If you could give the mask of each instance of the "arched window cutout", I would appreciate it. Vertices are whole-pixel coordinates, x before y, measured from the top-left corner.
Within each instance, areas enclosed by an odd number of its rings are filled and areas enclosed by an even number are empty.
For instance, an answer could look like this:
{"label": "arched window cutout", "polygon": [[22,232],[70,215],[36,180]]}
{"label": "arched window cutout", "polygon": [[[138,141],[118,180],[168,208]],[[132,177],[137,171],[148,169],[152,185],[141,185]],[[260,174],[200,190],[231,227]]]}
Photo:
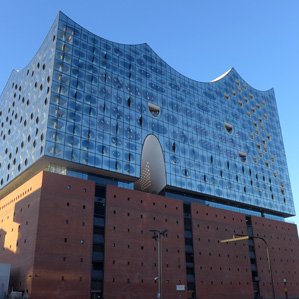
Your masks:
{"label": "arched window cutout", "polygon": [[158,117],[160,113],[160,107],[151,103],[148,103],[148,108],[150,112],[154,117]]}
{"label": "arched window cutout", "polygon": [[233,132],[233,126],[231,124],[227,123],[224,124],[224,125],[227,132],[230,134]]}
{"label": "arched window cutout", "polygon": [[153,135],[148,135],[145,140],[143,145],[141,159],[140,179],[135,182],[135,189],[145,192],[158,194],[165,188],[166,184],[166,169],[163,152],[159,141],[157,137]]}
{"label": "arched window cutout", "polygon": [[247,156],[247,154],[245,152],[239,151],[239,156],[242,162],[246,162]]}

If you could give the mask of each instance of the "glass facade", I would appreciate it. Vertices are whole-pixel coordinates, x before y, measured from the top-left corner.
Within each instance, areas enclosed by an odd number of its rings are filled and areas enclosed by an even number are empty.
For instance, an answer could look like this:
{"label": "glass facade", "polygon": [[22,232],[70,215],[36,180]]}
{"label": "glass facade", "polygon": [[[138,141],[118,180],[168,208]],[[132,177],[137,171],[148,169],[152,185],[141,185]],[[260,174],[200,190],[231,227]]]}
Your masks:
{"label": "glass facade", "polygon": [[0,96],[0,191],[9,183],[28,168],[35,162],[44,155],[45,151],[46,137],[48,122],[48,114],[51,92],[52,79],[56,42],[55,33],[57,29],[59,17],[57,17],[51,29],[37,53],[28,65],[21,70],[13,70],[3,91]]}
{"label": "glass facade", "polygon": [[2,188],[41,157],[46,156],[72,162],[72,169],[76,165],[83,165],[112,174],[117,173],[132,181],[140,178],[142,148],[145,138],[152,133],[157,137],[161,145],[165,161],[167,187],[193,192],[240,203],[285,216],[294,215],[294,207],[274,92],[273,90],[259,91],[248,85],[234,69],[214,81],[207,83],[197,82],[182,75],[168,65],[147,44],[125,45],[109,41],[90,33],[60,12],[50,32],[32,62],[20,72],[13,72],[1,96],[0,177]]}

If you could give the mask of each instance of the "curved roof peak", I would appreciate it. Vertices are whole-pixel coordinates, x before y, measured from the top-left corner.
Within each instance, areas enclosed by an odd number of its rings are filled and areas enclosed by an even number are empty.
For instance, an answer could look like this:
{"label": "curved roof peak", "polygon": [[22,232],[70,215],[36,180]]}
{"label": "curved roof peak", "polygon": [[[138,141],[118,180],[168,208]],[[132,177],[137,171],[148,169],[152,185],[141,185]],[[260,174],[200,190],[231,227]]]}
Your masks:
{"label": "curved roof peak", "polygon": [[225,72],[221,75],[211,81],[211,82],[215,82],[221,80],[223,78],[234,69],[232,68],[229,69],[229,70]]}
{"label": "curved roof peak", "polygon": [[236,80],[242,81],[245,84],[249,86],[253,89],[260,92],[268,92],[273,90],[273,88],[270,88],[265,90],[261,90],[254,87],[245,80],[244,79],[236,70],[234,67],[232,67],[227,71],[225,72],[221,75],[214,79],[215,80],[210,81],[210,83],[216,83],[224,79],[229,76],[234,76]]}
{"label": "curved roof peak", "polygon": [[102,39],[112,43],[127,46],[145,46],[143,45],[150,47],[148,48],[152,48],[145,42],[131,44],[129,43],[123,43],[108,39],[104,37],[100,36],[96,33],[95,33],[84,27],[75,21],[63,12],[61,11],[59,11],[57,15],[58,18],[61,19],[67,19],[73,23],[87,31],[96,36]]}

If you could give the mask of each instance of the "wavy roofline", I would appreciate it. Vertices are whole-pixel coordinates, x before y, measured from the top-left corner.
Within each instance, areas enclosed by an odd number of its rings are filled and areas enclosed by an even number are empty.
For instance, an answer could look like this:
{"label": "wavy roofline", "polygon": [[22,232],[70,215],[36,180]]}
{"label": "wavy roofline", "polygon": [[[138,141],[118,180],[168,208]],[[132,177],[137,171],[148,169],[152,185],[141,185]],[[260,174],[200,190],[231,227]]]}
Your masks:
{"label": "wavy roofline", "polygon": [[13,69],[11,72],[9,77],[0,94],[1,96],[5,89],[7,85],[11,78],[15,73],[22,72],[28,67],[38,54],[40,50],[45,42],[49,34],[52,30],[56,22],[62,17],[66,18],[81,28],[94,35],[102,39],[112,43],[124,46],[138,47],[145,46],[149,48],[153,53],[171,69],[185,78],[198,84],[217,84],[223,81],[229,76],[234,73],[243,81],[254,90],[261,92],[273,92],[274,88],[270,88],[265,90],[258,89],[254,87],[250,84],[232,67],[227,71],[223,73],[214,79],[210,81],[201,81],[191,78],[177,70],[169,64],[168,64],[166,60],[161,57],[148,43],[129,44],[116,42],[112,40],[103,37],[97,34],[92,32],[78,23],[61,11],[59,11],[55,18],[55,19],[40,46],[33,56],[29,61],[23,68],[19,69]]}
{"label": "wavy roofline", "polygon": [[[59,11],[51,25],[51,26],[41,43],[37,50],[36,50],[34,54],[24,66],[20,68],[14,68],[12,69],[8,78],[2,90],[1,89],[0,97],[2,97],[3,93],[6,89],[7,85],[13,76],[17,74],[17,73],[21,73],[25,71],[30,65],[34,60],[39,53],[42,48],[47,40],[47,39],[52,31],[56,23],[58,22],[61,11]],[[70,18],[66,16],[67,15],[64,15],[68,18]]]}
{"label": "wavy roofline", "polygon": [[265,90],[261,90],[254,87],[250,84],[236,71],[234,67],[232,67],[227,71],[217,77],[211,81],[201,81],[191,78],[177,70],[169,64],[147,43],[146,42],[134,44],[125,43],[121,43],[102,37],[86,28],[81,25],[68,16],[63,12],[59,10],[58,16],[62,15],[73,22],[78,26],[82,28],[92,34],[107,41],[111,42],[115,44],[126,46],[138,47],[142,46],[146,46],[156,55],[168,66],[173,70],[179,74],[187,79],[195,82],[199,84],[208,84],[219,83],[227,77],[233,73],[236,73],[238,77],[254,90],[261,92],[268,92],[273,91],[273,87]]}

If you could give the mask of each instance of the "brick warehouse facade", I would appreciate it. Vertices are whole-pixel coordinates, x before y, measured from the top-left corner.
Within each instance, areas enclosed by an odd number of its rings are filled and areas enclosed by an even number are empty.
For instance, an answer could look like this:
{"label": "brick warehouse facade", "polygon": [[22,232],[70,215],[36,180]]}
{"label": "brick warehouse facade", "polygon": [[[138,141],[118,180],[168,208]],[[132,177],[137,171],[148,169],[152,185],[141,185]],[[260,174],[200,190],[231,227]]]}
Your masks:
{"label": "brick warehouse facade", "polygon": [[[14,289],[28,289],[32,298],[89,298],[91,283],[94,290],[103,283],[103,298],[152,298],[156,296],[157,285],[154,279],[157,275],[157,243],[152,238],[151,229],[168,229],[167,235],[163,240],[163,278],[162,291],[165,298],[189,298],[191,293],[176,291],[176,285],[187,285],[187,276],[190,271],[194,271],[197,298],[210,299],[231,298],[253,298],[252,265],[249,241],[224,244],[219,243],[220,239],[229,238],[234,234],[246,234],[248,227],[245,214],[238,213],[192,203],[187,208],[182,201],[142,192],[107,185],[105,193],[99,196],[99,188],[93,182],[46,172],[37,175],[3,199],[1,206],[1,235],[0,240],[2,244],[1,261],[12,263],[12,272],[11,283]],[[299,266],[299,258],[296,254],[299,249],[297,230],[295,225],[256,217],[251,218],[254,235],[268,238],[273,267],[275,290],[278,299],[284,297],[283,279],[287,279],[289,298],[298,296]],[[261,295],[265,298],[271,298],[270,280],[264,245],[255,241],[254,245],[261,288]],[[96,211],[99,197],[105,198],[104,213]],[[192,252],[191,259],[187,252]]]}
{"label": "brick warehouse facade", "polygon": [[[42,172],[1,200],[1,241],[2,245],[1,260],[12,264],[11,283],[14,290],[28,290],[32,298],[61,298],[66,293],[69,299],[74,297],[87,298],[90,290],[90,267],[93,225],[93,215],[94,183],[72,179],[67,177],[60,178],[50,173]],[[72,185],[72,189],[68,189]]]}
{"label": "brick warehouse facade", "polygon": [[[0,96],[0,263],[11,265],[10,290],[28,292],[30,298],[37,299],[57,298],[66,299],[103,299],[156,298],[160,287],[162,299],[222,299],[299,298],[298,234],[296,226],[284,221],[295,214],[294,204],[274,91],[261,91],[249,85],[233,68],[212,82],[199,82],[180,74],[156,54],[148,44],[128,45],[112,42],[90,32],[60,12],[37,53],[24,69],[12,72]],[[242,235],[242,240],[224,243],[220,241]],[[267,259],[267,247],[271,255]]]}

